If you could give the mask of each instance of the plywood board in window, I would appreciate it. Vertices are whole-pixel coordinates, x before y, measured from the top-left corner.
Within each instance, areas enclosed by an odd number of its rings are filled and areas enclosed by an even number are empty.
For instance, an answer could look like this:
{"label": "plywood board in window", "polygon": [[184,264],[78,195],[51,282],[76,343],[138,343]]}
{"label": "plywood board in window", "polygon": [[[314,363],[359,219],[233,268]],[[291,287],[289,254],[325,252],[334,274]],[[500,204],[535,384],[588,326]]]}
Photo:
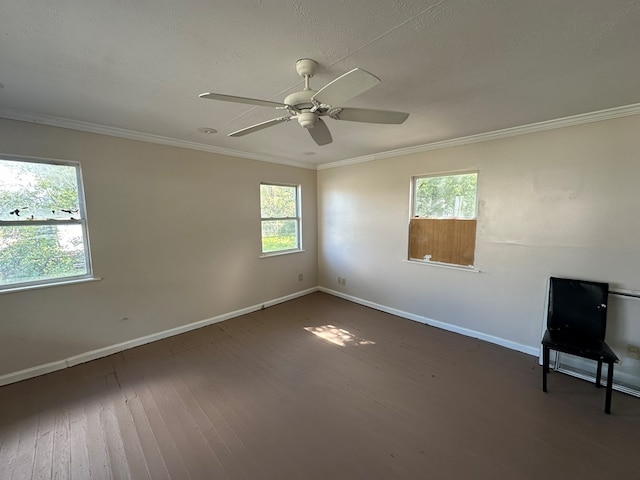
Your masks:
{"label": "plywood board in window", "polygon": [[468,266],[474,264],[475,239],[476,235],[476,220],[446,219],[413,218],[410,223],[409,258],[423,259],[427,256],[432,261]]}

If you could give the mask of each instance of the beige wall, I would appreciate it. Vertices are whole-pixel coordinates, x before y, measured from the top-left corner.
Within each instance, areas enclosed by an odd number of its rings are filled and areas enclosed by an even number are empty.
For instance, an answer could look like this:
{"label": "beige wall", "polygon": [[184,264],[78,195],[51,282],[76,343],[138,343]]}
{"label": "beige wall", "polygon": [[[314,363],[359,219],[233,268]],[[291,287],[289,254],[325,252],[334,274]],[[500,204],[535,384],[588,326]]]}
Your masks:
{"label": "beige wall", "polygon": [[[456,329],[504,340],[506,345],[533,353],[538,347],[543,316],[546,281],[549,275],[570,276],[608,281],[613,287],[640,290],[640,256],[637,183],[640,179],[640,115],[463,146],[317,171],[318,215],[316,219],[316,171],[0,119],[0,152],[80,161],[83,169],[94,270],[102,281],[0,295],[0,376],[63,359],[256,305],[319,285],[355,299],[395,309],[417,319],[431,319]],[[468,169],[479,169],[479,211],[476,263],[481,273],[460,272],[406,262],[410,176]],[[258,189],[259,181],[301,183],[303,189],[304,253],[260,259]],[[337,276],[347,278],[346,286],[337,285]]]}
{"label": "beige wall", "polygon": [[[469,145],[430,151],[348,166],[324,169],[318,172],[319,252],[320,285],[352,297],[401,311],[419,319],[433,319],[461,331],[474,332],[504,340],[508,346],[533,353],[538,349],[541,332],[547,279],[551,275],[585,278],[609,282],[612,287],[640,290],[640,230],[638,185],[640,181],[640,116],[633,116]],[[468,169],[479,170],[479,208],[476,261],[481,273],[471,273],[405,262],[407,255],[410,185],[411,176]],[[337,285],[338,276],[347,279],[346,286]]]}
{"label": "beige wall", "polygon": [[[0,295],[0,375],[33,367],[232,312],[317,286],[316,207],[316,171],[57,128],[0,119],[0,153],[80,161],[83,172],[94,273],[101,281]],[[259,185],[261,181],[302,184],[304,253],[260,259]],[[305,276],[302,282],[297,279],[300,272]]]}

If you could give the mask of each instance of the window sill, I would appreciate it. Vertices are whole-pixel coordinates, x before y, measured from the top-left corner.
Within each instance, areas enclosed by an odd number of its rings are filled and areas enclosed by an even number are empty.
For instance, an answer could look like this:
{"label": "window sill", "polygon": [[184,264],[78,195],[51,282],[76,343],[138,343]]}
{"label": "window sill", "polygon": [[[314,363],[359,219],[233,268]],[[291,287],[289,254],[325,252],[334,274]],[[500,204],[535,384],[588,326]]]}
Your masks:
{"label": "window sill", "polygon": [[303,249],[294,249],[296,250],[291,250],[281,251],[269,253],[264,253],[259,256],[259,258],[268,258],[272,257],[285,255],[298,253],[305,252],[305,250]]}
{"label": "window sill", "polygon": [[450,264],[439,262],[429,261],[417,259],[409,259],[403,261],[407,263],[419,265],[423,265],[447,269],[462,271],[473,273],[480,273],[481,271],[477,268],[473,266],[466,266]]}
{"label": "window sill", "polygon": [[99,277],[89,277],[87,278],[76,279],[70,280],[52,281],[31,285],[25,285],[0,289],[0,294],[12,293],[32,290],[53,287],[71,285],[84,283],[98,281],[103,279]]}

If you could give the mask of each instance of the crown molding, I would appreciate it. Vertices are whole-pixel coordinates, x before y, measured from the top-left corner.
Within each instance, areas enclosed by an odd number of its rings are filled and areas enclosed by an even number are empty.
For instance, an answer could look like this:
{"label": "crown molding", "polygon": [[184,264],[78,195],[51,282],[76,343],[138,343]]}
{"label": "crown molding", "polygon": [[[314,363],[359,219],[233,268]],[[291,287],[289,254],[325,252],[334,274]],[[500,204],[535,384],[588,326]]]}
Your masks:
{"label": "crown molding", "polygon": [[0,118],[46,125],[140,141],[201,151],[223,155],[272,163],[313,170],[323,170],[416,153],[483,142],[578,125],[640,114],[640,103],[618,107],[519,126],[499,130],[383,152],[317,165],[312,165],[259,154],[245,152],[141,132],[53,116],[0,108]]}
{"label": "crown molding", "polygon": [[133,140],[201,151],[217,154],[291,166],[295,167],[315,170],[316,166],[299,162],[284,160],[270,156],[245,152],[204,144],[130,130],[48,115],[31,113],[8,109],[0,109],[0,117],[13,120],[64,128]]}
{"label": "crown molding", "polygon": [[555,119],[546,121],[463,137],[383,152],[319,165],[316,170],[329,169],[387,158],[434,150],[454,147],[539,132],[607,120],[640,114],[640,103]]}

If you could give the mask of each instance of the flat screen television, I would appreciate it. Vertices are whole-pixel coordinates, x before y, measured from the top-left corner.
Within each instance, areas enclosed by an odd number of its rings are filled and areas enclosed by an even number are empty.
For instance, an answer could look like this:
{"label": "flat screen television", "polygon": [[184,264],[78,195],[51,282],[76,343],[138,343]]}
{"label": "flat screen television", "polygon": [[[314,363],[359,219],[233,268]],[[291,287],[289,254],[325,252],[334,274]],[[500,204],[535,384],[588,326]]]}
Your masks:
{"label": "flat screen television", "polygon": [[604,340],[606,329],[607,304],[609,287],[607,283],[573,279],[551,277],[550,282],[547,327],[550,331],[562,331],[578,335]]}

